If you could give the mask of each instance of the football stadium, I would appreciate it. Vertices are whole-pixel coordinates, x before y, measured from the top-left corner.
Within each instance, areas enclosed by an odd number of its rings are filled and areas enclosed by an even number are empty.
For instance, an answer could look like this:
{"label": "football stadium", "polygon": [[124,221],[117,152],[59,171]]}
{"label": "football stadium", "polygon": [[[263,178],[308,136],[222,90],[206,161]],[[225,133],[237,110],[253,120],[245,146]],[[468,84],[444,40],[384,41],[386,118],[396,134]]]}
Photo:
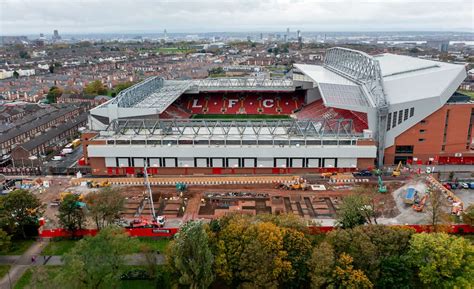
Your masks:
{"label": "football stadium", "polygon": [[319,172],[330,170],[347,171],[394,164],[400,162],[417,164],[474,163],[474,153],[472,142],[474,115],[474,103],[464,96],[455,92],[466,76],[465,66],[392,54],[370,55],[359,51],[343,48],[332,48],[327,50],[323,65],[295,64],[288,78],[281,79],[247,78],[214,78],[195,80],[168,80],[158,77],[151,77],[121,92],[113,99],[91,110],[88,119],[89,131],[83,134],[84,158],[93,175],[141,175],[146,167],[149,174],[278,174]]}

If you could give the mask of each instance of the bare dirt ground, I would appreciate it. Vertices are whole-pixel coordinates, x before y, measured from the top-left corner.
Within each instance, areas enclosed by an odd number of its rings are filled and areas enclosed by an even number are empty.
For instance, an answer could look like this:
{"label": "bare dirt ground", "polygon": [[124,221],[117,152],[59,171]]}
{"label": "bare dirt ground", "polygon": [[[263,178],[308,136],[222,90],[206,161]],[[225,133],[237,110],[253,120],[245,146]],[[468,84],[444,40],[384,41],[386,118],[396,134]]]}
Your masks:
{"label": "bare dirt ground", "polygon": [[[345,196],[355,193],[366,193],[374,197],[376,207],[379,212],[379,218],[386,223],[421,223],[423,218],[423,213],[414,212],[411,208],[404,205],[401,197],[404,190],[408,185],[418,182],[411,180],[405,181],[401,179],[385,181],[390,193],[384,194],[377,193],[377,185],[374,179],[369,183],[342,185],[331,185],[325,180],[317,179],[318,184],[326,184],[327,191],[297,191],[277,189],[274,184],[254,184],[240,185],[236,184],[214,185],[190,185],[187,191],[180,196],[174,186],[151,186],[156,212],[171,212],[167,219],[167,226],[177,226],[184,221],[195,219],[210,219],[222,214],[223,210],[200,215],[200,209],[207,203],[206,194],[226,194],[230,192],[267,194],[268,198],[264,201],[249,202],[248,198],[235,198],[228,204],[239,206],[251,212],[295,213],[307,219],[317,219],[323,223],[332,224],[338,207]],[[42,178],[52,181],[50,187],[35,192],[47,207],[45,215],[51,225],[57,225],[57,206],[50,206],[51,202],[59,198],[59,193],[63,191],[79,192],[86,195],[90,192],[97,190],[81,186],[71,186],[67,177]],[[113,186],[121,191],[123,196],[126,200],[126,210],[131,217],[138,204],[147,195],[145,186]],[[181,206],[185,207],[180,214],[174,215],[173,210],[177,210]],[[149,206],[144,213],[151,212]],[[219,208],[219,202],[212,209]],[[419,190],[424,191],[422,186]]]}

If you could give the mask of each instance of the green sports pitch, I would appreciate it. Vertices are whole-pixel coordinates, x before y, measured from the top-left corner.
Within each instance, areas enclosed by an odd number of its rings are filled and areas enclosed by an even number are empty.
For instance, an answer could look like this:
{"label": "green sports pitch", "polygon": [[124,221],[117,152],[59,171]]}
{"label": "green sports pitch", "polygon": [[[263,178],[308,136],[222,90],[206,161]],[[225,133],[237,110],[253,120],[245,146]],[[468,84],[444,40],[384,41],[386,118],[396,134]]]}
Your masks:
{"label": "green sports pitch", "polygon": [[193,119],[203,119],[224,120],[256,120],[254,119],[261,120],[263,119],[268,120],[273,120],[290,119],[290,116],[286,115],[278,115],[256,114],[197,114],[192,116]]}

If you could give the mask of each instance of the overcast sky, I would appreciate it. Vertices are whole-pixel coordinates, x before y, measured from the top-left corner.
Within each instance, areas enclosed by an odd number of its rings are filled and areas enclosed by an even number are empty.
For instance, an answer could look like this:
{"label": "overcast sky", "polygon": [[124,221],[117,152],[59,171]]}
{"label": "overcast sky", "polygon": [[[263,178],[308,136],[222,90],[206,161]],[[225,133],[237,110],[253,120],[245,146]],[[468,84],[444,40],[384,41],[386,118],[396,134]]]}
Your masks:
{"label": "overcast sky", "polygon": [[438,1],[416,0],[322,0],[189,0],[185,1],[175,0],[0,0],[0,35],[52,33],[52,29],[58,29],[60,33],[161,32],[166,28],[168,32],[208,32],[283,31],[288,27],[294,31],[298,29],[305,31],[426,31],[473,31],[474,23],[473,0],[450,0]]}

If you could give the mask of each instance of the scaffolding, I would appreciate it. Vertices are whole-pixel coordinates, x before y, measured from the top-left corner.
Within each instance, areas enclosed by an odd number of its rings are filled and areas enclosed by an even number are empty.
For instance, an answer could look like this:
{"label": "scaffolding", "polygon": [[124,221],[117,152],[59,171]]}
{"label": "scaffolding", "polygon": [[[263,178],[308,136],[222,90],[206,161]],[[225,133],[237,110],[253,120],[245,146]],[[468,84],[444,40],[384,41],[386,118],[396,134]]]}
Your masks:
{"label": "scaffolding", "polygon": [[308,119],[300,120],[296,119],[284,120],[242,120],[237,121],[182,119],[129,119],[127,120],[116,120],[112,121],[101,135],[106,136],[130,136],[134,137],[139,136],[151,137],[155,136],[194,139],[202,138],[209,139],[267,139],[294,138],[305,139],[309,138],[316,139],[329,138],[333,139],[342,138],[360,138],[362,135],[353,131],[353,124],[351,119]]}
{"label": "scaffolding", "polygon": [[295,89],[292,79],[280,78],[273,78],[269,79],[263,78],[208,78],[206,79],[197,80],[193,83],[198,87],[199,91],[222,91],[231,90],[235,91],[246,90],[271,90],[290,91],[294,91]]}

